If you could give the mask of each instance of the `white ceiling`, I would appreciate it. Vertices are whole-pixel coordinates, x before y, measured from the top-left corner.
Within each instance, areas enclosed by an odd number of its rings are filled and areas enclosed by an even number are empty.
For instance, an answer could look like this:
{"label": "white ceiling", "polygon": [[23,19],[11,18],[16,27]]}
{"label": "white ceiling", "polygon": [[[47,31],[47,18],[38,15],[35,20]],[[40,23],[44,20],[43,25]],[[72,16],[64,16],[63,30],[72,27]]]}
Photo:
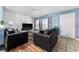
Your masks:
{"label": "white ceiling", "polygon": [[66,10],[76,8],[78,8],[78,6],[5,6],[4,9],[5,10],[9,11],[20,14],[28,16],[35,17],[44,16],[45,15],[54,13]]}

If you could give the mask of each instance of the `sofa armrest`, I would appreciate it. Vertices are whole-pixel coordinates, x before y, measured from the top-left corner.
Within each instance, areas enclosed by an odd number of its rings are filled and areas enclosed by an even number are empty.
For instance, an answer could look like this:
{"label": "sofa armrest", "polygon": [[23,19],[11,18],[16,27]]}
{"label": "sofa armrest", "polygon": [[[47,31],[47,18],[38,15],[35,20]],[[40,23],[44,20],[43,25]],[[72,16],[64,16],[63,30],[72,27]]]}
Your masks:
{"label": "sofa armrest", "polygon": [[5,47],[8,51],[20,45],[28,42],[28,32],[24,32],[22,33],[10,34],[7,35],[7,39],[5,41]]}

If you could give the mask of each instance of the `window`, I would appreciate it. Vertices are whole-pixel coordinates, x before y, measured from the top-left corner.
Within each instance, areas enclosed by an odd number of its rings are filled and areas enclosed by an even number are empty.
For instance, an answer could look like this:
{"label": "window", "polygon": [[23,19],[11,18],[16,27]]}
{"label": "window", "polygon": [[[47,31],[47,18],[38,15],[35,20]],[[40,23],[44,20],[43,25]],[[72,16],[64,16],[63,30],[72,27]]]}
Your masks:
{"label": "window", "polygon": [[42,28],[43,30],[48,29],[48,18],[44,18],[43,20],[42,18]]}
{"label": "window", "polygon": [[59,16],[58,15],[54,15],[52,18],[52,28],[56,27],[55,26],[59,27]]}
{"label": "window", "polygon": [[52,28],[54,28],[54,22],[55,24],[54,20],[54,17],[52,17]]}
{"label": "window", "polygon": [[39,20],[36,20],[36,28],[35,26],[36,30],[39,30]]}

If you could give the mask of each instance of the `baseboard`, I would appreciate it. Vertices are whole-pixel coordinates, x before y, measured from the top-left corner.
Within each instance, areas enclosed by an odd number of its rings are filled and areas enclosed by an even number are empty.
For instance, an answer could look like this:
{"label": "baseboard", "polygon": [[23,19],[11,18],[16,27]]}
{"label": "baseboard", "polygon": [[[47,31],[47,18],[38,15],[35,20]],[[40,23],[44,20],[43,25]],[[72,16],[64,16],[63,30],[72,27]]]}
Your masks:
{"label": "baseboard", "polygon": [[79,41],[78,37],[77,39],[76,37],[75,40]]}
{"label": "baseboard", "polygon": [[79,41],[79,39],[77,38],[73,38],[62,36],[60,34],[60,37],[69,38],[70,39],[74,39],[78,41]]}

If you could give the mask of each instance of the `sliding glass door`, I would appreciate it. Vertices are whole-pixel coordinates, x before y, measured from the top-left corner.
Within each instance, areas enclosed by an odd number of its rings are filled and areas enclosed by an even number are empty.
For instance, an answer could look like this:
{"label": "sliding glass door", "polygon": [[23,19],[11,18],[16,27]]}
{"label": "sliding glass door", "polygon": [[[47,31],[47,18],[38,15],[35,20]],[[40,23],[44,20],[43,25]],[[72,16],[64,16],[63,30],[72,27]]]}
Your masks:
{"label": "sliding glass door", "polygon": [[35,26],[37,31],[38,29],[39,31],[39,20],[40,19],[36,20],[36,26]]}
{"label": "sliding glass door", "polygon": [[3,8],[4,7],[0,6],[0,45],[4,44],[4,27],[3,16]]}
{"label": "sliding glass door", "polygon": [[48,18],[44,18],[43,20],[42,18],[42,29],[44,30],[48,29]]}

